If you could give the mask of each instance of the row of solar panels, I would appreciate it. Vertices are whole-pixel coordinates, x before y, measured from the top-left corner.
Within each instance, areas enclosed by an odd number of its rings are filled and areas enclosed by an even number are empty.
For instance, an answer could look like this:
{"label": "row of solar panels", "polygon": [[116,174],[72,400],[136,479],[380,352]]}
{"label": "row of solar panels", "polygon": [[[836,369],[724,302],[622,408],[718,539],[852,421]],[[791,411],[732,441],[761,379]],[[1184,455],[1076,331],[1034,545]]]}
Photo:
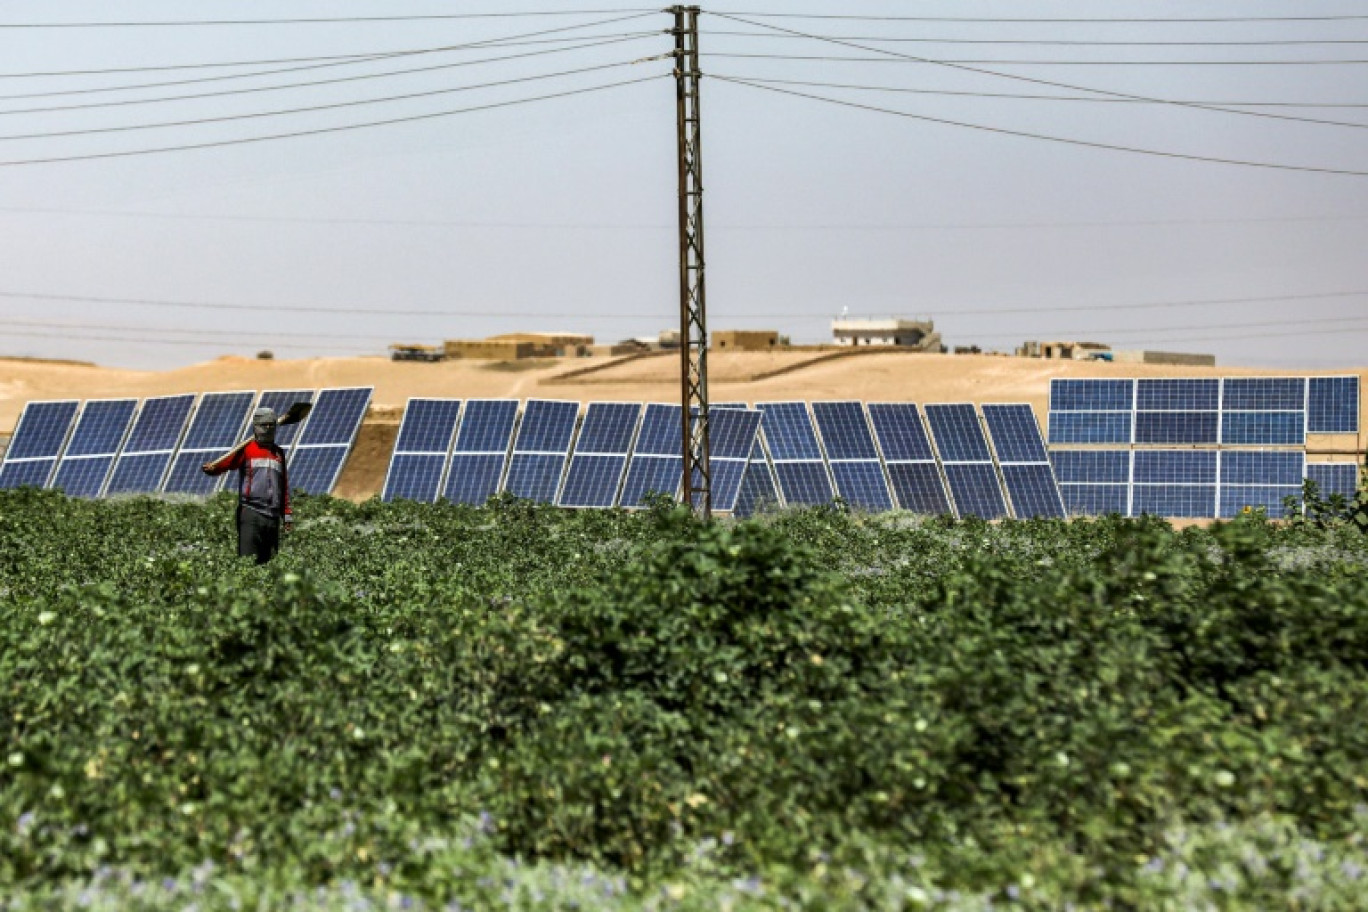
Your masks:
{"label": "row of solar panels", "polygon": [[225,484],[225,477],[205,477],[199,467],[229,450],[249,434],[250,416],[258,405],[282,412],[295,402],[314,402],[314,409],[303,423],[278,428],[277,443],[288,453],[290,487],[310,493],[331,493],[371,399],[372,388],[246,391],[188,394],[144,399],[63,400],[27,403],[0,465],[0,489],[28,486],[58,488],[73,496],[88,497],[157,492],[209,495]]}
{"label": "row of solar panels", "polygon": [[1274,377],[1111,379],[1056,379],[1051,382],[1047,436],[1052,445],[1159,445],[1304,446],[1307,434],[1357,434],[1361,402],[1358,376],[1327,377]]}
{"label": "row of solar panels", "polygon": [[[817,505],[839,498],[863,510],[880,511],[899,508],[928,513],[996,517],[1065,516],[1065,509],[1036,419],[1028,404],[983,405],[981,415],[972,404],[927,405],[833,401],[712,405],[709,413],[713,509],[747,515],[767,505]],[[679,496],[682,477],[682,412],[677,404],[591,402],[580,421],[578,402],[530,399],[520,417],[518,400],[413,399],[406,408],[383,491],[383,498],[479,504],[500,492],[568,507],[639,507],[651,493]]]}

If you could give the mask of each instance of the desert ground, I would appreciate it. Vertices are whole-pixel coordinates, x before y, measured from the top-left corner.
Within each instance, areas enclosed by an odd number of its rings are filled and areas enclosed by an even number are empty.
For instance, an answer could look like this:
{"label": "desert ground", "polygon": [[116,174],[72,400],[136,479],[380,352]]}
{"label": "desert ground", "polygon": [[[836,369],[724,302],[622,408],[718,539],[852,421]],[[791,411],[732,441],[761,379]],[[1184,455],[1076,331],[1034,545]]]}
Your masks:
{"label": "desert ground", "polygon": [[[362,386],[374,386],[373,403],[335,493],[359,501],[379,494],[405,402],[411,397],[548,398],[587,401],[679,401],[679,360],[675,352],[622,358],[574,358],[503,362],[457,360],[433,364],[390,361],[382,357],[261,360],[230,356],[176,370],[157,372],[117,369],[85,364],[19,359],[0,359],[0,436],[11,434],[25,403],[32,400],[155,396],[190,392]],[[873,349],[844,351],[716,352],[709,354],[710,398],[713,402],[841,399],[930,402],[1023,402],[1031,404],[1044,425],[1050,380],[1059,377],[1194,377],[1356,374],[1368,380],[1368,367],[1309,371],[1057,361],[982,355],[932,355]],[[1313,437],[1307,445],[1312,460],[1348,459],[1347,451],[1364,449],[1365,434]]]}

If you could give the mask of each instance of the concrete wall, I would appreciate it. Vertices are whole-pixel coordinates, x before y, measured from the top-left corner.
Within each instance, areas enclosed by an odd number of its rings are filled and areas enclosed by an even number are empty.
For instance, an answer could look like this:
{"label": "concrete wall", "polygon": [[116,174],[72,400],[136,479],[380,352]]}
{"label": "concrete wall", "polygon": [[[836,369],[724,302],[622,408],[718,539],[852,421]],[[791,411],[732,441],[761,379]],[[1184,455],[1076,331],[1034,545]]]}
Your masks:
{"label": "concrete wall", "polygon": [[722,330],[711,333],[710,348],[717,350],[760,351],[767,351],[779,347],[780,333],[776,330]]}
{"label": "concrete wall", "polygon": [[1209,354],[1179,353],[1142,350],[1112,350],[1112,361],[1120,363],[1136,363],[1185,366],[1216,366],[1216,356]]}
{"label": "concrete wall", "polygon": [[529,342],[478,340],[445,340],[445,352],[448,359],[464,358],[489,360],[512,361],[536,356],[538,347]]}

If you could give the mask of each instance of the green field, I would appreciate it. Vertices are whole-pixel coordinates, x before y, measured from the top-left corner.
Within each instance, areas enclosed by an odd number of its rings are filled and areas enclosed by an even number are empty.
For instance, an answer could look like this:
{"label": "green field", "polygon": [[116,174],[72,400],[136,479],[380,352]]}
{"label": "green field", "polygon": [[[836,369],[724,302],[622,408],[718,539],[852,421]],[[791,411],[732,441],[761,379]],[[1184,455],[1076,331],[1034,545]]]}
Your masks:
{"label": "green field", "polygon": [[1271,524],[1259,517],[1178,532],[1159,520],[988,523],[824,509],[704,526],[664,504],[647,513],[570,512],[504,500],[482,509],[301,498],[281,557],[264,569],[232,557],[232,502],[79,501],[32,490],[0,495],[0,909],[966,909],[1368,909],[1368,538],[1348,524]]}

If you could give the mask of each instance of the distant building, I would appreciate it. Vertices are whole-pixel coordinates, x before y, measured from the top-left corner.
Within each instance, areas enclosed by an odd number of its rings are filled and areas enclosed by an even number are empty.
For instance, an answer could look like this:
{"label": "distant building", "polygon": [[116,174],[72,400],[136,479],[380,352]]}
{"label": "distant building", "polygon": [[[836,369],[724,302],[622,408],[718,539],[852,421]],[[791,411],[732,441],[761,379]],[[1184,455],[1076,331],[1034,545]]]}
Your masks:
{"label": "distant building", "polygon": [[719,330],[711,334],[710,346],[713,350],[744,351],[766,351],[788,346],[788,339],[775,330]]}
{"label": "distant building", "polygon": [[1183,366],[1216,366],[1215,355],[1141,350],[1118,350],[1104,343],[1072,341],[1039,341],[1029,340],[1016,349],[1015,355],[1022,357],[1061,360],[1074,360],[1176,365]]}
{"label": "distant building", "polygon": [[832,322],[833,340],[835,344],[849,346],[888,346],[901,347],[924,352],[941,352],[945,350],[940,334],[935,331],[933,320],[881,319],[841,319]]}

